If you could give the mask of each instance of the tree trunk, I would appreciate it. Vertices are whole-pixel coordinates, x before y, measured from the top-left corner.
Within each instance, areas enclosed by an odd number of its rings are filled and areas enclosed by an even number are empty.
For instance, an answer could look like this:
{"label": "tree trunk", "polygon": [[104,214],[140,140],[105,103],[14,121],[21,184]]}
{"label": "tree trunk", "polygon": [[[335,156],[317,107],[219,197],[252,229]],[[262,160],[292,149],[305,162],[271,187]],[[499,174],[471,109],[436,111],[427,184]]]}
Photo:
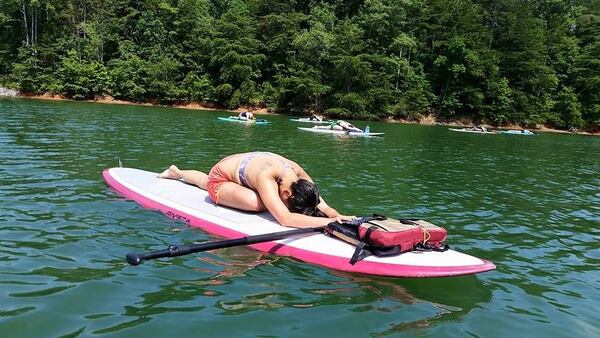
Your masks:
{"label": "tree trunk", "polygon": [[38,33],[37,35],[38,27],[38,10],[37,8],[32,6],[33,19],[32,24],[32,43],[33,45],[37,44],[37,39]]}
{"label": "tree trunk", "polygon": [[400,67],[398,64],[396,79],[394,89],[395,90],[399,89],[398,88],[399,79],[400,71]]}
{"label": "tree trunk", "polygon": [[29,29],[27,19],[26,11],[26,7],[25,3],[23,3],[23,7],[21,10],[21,11],[23,15],[24,25],[26,36],[26,45],[28,46],[30,45],[29,36]]}
{"label": "tree trunk", "polygon": [[32,46],[35,45],[34,36],[34,14],[35,8],[32,4],[31,13],[31,44]]}

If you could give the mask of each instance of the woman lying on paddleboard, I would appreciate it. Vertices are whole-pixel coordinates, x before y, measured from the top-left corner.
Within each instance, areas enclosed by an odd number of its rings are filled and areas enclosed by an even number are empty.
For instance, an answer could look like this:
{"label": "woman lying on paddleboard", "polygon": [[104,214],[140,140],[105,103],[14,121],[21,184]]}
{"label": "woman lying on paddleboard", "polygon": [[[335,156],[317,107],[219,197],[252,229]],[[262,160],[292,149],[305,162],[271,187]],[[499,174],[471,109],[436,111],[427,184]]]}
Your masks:
{"label": "woman lying on paddleboard", "polygon": [[[217,204],[248,211],[269,211],[279,223],[285,226],[304,227],[324,226],[331,222],[351,219],[354,217],[341,215],[321,198],[317,187],[307,173],[296,163],[280,155],[268,152],[251,152],[231,155],[218,162],[211,170],[208,175],[196,170],[181,170],[173,165],[158,176],[162,178],[179,179],[208,191],[210,198]],[[314,217],[320,212],[327,217]]]}
{"label": "woman lying on paddleboard", "polygon": [[323,129],[330,129],[343,131],[350,132],[362,132],[364,131],[358,128],[346,121],[342,120],[331,120],[329,125],[327,126],[315,126],[312,128]]}

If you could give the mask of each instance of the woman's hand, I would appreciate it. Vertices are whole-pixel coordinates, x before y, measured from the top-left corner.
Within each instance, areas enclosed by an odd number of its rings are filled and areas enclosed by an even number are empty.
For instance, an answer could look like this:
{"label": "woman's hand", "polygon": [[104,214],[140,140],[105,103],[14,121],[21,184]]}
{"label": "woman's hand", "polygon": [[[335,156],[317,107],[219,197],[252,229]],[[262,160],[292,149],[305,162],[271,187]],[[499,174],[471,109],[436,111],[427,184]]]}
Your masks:
{"label": "woman's hand", "polygon": [[343,223],[345,221],[349,221],[353,220],[357,218],[356,216],[352,216],[341,215],[334,217],[330,218],[330,221],[333,222]]}

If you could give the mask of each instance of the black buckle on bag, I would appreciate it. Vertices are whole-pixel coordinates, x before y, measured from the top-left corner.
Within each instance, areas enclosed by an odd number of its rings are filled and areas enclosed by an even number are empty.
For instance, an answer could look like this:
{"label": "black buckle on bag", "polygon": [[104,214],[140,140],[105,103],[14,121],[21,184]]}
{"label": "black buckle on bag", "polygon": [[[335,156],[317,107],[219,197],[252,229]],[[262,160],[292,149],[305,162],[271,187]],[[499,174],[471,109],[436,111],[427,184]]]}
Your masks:
{"label": "black buckle on bag", "polygon": [[442,252],[446,251],[451,247],[447,244],[440,244],[434,245],[430,243],[426,243],[420,242],[415,245],[414,250],[417,251],[431,251]]}

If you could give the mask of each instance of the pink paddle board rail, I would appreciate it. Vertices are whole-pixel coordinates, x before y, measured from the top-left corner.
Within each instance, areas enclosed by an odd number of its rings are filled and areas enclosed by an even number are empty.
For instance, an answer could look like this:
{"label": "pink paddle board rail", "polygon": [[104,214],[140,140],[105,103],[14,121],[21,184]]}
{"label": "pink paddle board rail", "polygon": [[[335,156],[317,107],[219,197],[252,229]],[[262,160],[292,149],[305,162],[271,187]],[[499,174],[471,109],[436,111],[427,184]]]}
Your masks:
{"label": "pink paddle board rail", "polygon": [[[368,260],[359,261],[354,265],[349,264],[349,257],[343,257],[325,254],[288,245],[283,240],[254,244],[249,246],[256,250],[273,254],[292,257],[308,263],[343,271],[383,276],[404,277],[444,277],[479,273],[495,269],[495,265],[487,260],[479,259],[480,264],[449,266],[433,266],[398,264]],[[230,239],[248,236],[248,234],[234,230],[191,214],[159,202],[150,195],[146,196],[133,190],[119,180],[117,175],[111,173],[112,169],[105,169],[102,174],[107,185],[119,194],[138,203],[145,208],[159,211],[169,217],[183,222],[191,226],[199,228],[209,233]],[[281,230],[288,230],[291,228],[284,228]]]}

